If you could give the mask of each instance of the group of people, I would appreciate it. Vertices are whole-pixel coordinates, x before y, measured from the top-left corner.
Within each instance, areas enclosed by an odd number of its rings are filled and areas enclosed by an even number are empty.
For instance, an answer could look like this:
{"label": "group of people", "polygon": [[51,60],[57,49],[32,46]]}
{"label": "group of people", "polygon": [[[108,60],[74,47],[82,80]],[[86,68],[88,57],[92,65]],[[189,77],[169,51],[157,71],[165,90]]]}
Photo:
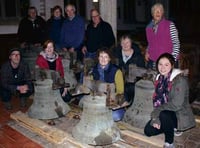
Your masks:
{"label": "group of people", "polygon": [[27,17],[21,20],[19,25],[18,32],[18,36],[21,47],[26,47],[30,45],[40,46],[48,39],[52,40],[55,44],[55,50],[62,50],[72,52],[76,51],[78,60],[82,61],[83,57],[94,57],[98,49],[102,47],[106,47],[110,48],[111,46],[115,45],[115,39],[113,31],[111,25],[103,20],[100,15],[99,11],[96,9],[92,9],[90,13],[91,15],[91,22],[87,25],[87,29],[85,29],[85,21],[80,15],[76,14],[76,9],[73,4],[69,4],[65,6],[65,10],[66,18],[63,14],[61,6],[56,5],[52,9],[52,14],[50,18],[46,21],[41,17],[37,13],[36,7],[29,7]]}
{"label": "group of people", "polygon": [[[176,69],[178,65],[180,42],[179,44],[178,33],[174,23],[164,18],[164,9],[162,4],[157,3],[151,8],[152,20],[146,27],[146,35],[148,44],[146,54],[142,55],[139,46],[133,42],[129,34],[122,35],[120,39],[120,44],[110,50],[113,45],[115,45],[115,40],[111,26],[107,22],[103,21],[98,10],[94,9],[91,10],[91,21],[87,27],[86,33],[84,27],[84,20],[75,14],[76,9],[72,4],[65,6],[65,11],[69,17],[65,18],[62,15],[62,10],[60,6],[54,6],[52,16],[47,22],[47,30],[43,28],[45,23],[41,18],[36,15],[36,10],[33,6],[29,8],[29,15],[26,21],[24,20],[20,23],[18,32],[20,40],[23,46],[27,44],[41,44],[42,40],[39,31],[31,34],[26,33],[30,32],[31,28],[26,27],[29,31],[22,29],[25,24],[29,25],[32,29],[48,31],[49,40],[44,41],[43,48],[36,61],[36,65],[42,68],[59,71],[61,77],[65,77],[61,59],[55,50],[67,50],[70,52],[78,51],[80,60],[82,56],[92,58],[97,58],[97,64],[93,67],[92,72],[93,79],[109,83],[114,83],[116,88],[116,94],[124,94],[125,100],[125,106],[131,104],[134,99],[134,87],[136,82],[128,82],[124,80],[124,72],[128,73],[130,63],[139,67],[156,69],[158,74],[155,81],[155,91],[152,95],[152,100],[154,109],[151,114],[151,118],[144,128],[144,132],[147,136],[151,136],[163,133],[165,134],[165,143],[164,147],[169,148],[174,148],[174,134],[177,135],[181,132],[191,128],[195,126],[195,120],[189,104],[189,90],[187,77],[183,75],[181,69]],[[30,73],[28,68],[21,59],[21,53],[18,48],[10,49],[9,58],[10,60],[2,66],[1,73],[2,98],[7,109],[11,109],[10,99],[12,93],[18,92],[21,102],[21,106],[25,107],[25,100],[33,91],[33,85],[31,84]],[[62,88],[61,92],[62,98],[69,94],[66,88]],[[118,59],[117,65],[111,62],[113,56]],[[30,35],[35,38],[30,39]],[[68,96],[66,102],[70,100]]]}

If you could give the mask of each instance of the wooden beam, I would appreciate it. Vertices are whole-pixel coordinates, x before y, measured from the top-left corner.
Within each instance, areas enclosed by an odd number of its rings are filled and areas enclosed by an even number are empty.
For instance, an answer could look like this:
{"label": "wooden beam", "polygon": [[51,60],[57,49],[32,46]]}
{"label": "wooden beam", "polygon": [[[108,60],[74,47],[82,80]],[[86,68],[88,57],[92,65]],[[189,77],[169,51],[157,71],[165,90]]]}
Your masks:
{"label": "wooden beam", "polygon": [[162,140],[159,139],[158,136],[148,137],[144,135],[134,132],[126,130],[123,130],[121,131],[122,135],[130,137],[144,142],[152,145],[158,147],[163,147],[164,143],[164,139]]}
{"label": "wooden beam", "polygon": [[112,146],[114,146],[118,148],[140,148],[138,146],[126,143],[128,142],[126,141],[121,140],[117,141],[117,142],[112,144]]}
{"label": "wooden beam", "polygon": [[200,124],[200,116],[195,116],[195,121]]}
{"label": "wooden beam", "polygon": [[85,148],[85,147],[89,148],[91,146],[84,144],[83,144],[77,141],[70,135],[68,133],[61,130],[55,127],[50,126],[43,122],[43,121],[36,119],[30,118],[25,114],[20,111],[16,112],[18,113],[13,113],[9,116],[16,121],[22,126],[34,132],[43,137],[49,141],[55,143],[55,144],[59,144],[66,143],[66,142],[77,148]]}
{"label": "wooden beam", "polygon": [[199,127],[200,127],[200,116],[195,116],[196,126]]}
{"label": "wooden beam", "polygon": [[142,129],[135,127],[134,127],[127,123],[120,121],[121,122],[116,122],[119,129],[122,130],[128,130],[142,134],[143,134],[143,129]]}

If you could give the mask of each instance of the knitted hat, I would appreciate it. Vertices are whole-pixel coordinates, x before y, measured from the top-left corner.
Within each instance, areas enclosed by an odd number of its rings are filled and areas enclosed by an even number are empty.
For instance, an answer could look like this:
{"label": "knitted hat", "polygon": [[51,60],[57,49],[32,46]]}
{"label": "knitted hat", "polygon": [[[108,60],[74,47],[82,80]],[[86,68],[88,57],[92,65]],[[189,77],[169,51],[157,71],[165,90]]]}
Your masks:
{"label": "knitted hat", "polygon": [[9,55],[11,55],[11,53],[15,51],[19,51],[21,55],[21,52],[19,48],[11,48],[9,51]]}

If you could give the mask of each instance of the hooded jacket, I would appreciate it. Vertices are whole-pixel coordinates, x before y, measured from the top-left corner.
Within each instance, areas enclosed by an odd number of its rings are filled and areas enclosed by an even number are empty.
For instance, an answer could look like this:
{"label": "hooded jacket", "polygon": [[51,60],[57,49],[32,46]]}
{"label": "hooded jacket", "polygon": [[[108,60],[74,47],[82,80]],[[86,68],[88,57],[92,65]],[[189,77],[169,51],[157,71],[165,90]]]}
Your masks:
{"label": "hooded jacket", "polygon": [[[159,118],[160,112],[166,110],[173,111],[176,113],[177,121],[177,130],[184,131],[191,128],[195,126],[195,119],[190,106],[189,101],[189,89],[187,77],[186,77],[181,74],[182,72],[182,71],[178,69],[174,69],[170,77],[170,81],[172,81],[172,87],[169,93],[169,101],[166,103],[154,109],[151,114],[151,117],[153,120],[152,124],[155,123],[159,124],[160,123]],[[155,80],[158,80],[158,78],[160,74],[159,73]]]}
{"label": "hooded jacket", "polygon": [[[48,61],[44,58],[44,57],[42,53],[44,52],[41,52],[38,56],[36,62],[36,66],[37,64],[40,68],[49,69]],[[64,70],[62,62],[62,58],[61,57],[57,55],[55,60],[56,64],[56,69],[55,70],[59,72],[61,77],[63,78],[64,76]]]}

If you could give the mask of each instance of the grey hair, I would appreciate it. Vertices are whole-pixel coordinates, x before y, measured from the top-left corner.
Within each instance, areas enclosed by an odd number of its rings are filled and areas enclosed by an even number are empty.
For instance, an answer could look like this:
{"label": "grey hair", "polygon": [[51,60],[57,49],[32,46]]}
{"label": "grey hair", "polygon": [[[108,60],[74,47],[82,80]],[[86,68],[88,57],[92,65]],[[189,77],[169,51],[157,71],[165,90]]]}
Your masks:
{"label": "grey hair", "polygon": [[161,9],[161,11],[162,9],[164,14],[164,9],[163,4],[159,3],[154,4],[151,8],[151,14],[153,15],[154,12],[156,7],[162,8]]}
{"label": "grey hair", "polygon": [[73,4],[70,4],[66,5],[65,9],[66,11],[67,7],[72,7],[72,8],[74,11],[75,13],[76,9],[75,6]]}

